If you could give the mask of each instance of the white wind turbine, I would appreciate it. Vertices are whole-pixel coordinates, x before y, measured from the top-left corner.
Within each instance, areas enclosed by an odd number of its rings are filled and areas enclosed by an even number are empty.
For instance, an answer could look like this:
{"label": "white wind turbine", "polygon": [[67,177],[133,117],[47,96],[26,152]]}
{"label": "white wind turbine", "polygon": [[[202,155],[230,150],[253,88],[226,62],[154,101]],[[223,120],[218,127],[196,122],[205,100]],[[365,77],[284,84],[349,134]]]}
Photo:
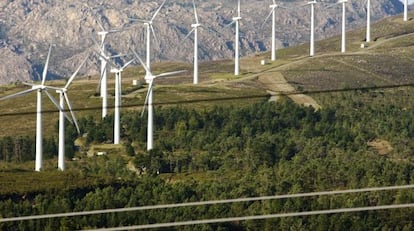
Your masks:
{"label": "white wind turbine", "polygon": [[240,20],[242,19],[241,14],[240,4],[240,0],[238,0],[237,12],[238,12],[237,16],[232,18],[232,22],[226,26],[230,26],[234,24],[235,24],[235,47],[234,45],[235,53],[235,69],[234,73],[237,77],[240,73],[239,54],[239,46],[240,48],[239,42],[239,38],[240,40],[239,34]]}
{"label": "white wind turbine", "polygon": [[[47,90],[50,89],[56,90],[59,88],[50,87],[45,85],[46,78],[50,57],[52,46],[50,46],[48,54],[42,75],[42,80],[40,84],[35,85],[31,84],[26,84],[33,88],[26,90],[1,98],[0,99],[1,100],[9,99],[25,95],[36,90],[37,94],[37,101],[36,124],[36,148],[35,167],[35,171],[40,171],[43,166],[43,147],[42,143],[43,139],[42,128],[42,92],[46,93],[46,94],[50,99],[55,106],[61,111],[63,111],[59,104],[54,97]],[[66,116],[69,120],[71,119]]]}
{"label": "white wind turbine", "polygon": [[[347,0],[339,0],[338,2],[330,6],[332,6],[336,6],[334,5],[342,4],[342,30],[341,47],[341,52],[344,53],[346,52],[346,3],[349,1]],[[329,6],[327,8],[331,7]]]}
{"label": "white wind turbine", "polygon": [[198,17],[195,1],[193,0],[194,13],[195,17],[195,22],[197,23],[191,24],[191,26],[193,29],[188,33],[184,39],[184,40],[187,38],[194,32],[194,67],[193,80],[193,84],[198,84],[199,82],[198,62],[198,29],[201,25],[199,22]]}
{"label": "white wind turbine", "polygon": [[273,4],[268,7],[272,9],[271,10],[269,14],[266,18],[262,26],[263,27],[264,25],[270,17],[271,15],[272,17],[272,39],[271,56],[271,60],[274,61],[276,60],[276,9],[279,8],[286,8],[279,5],[275,3],[277,2],[274,0],[273,0]]}
{"label": "white wind turbine", "polygon": [[135,21],[142,22],[146,28],[146,54],[146,66],[149,71],[147,71],[145,78],[145,79],[148,84],[151,80],[150,74],[151,66],[150,68],[151,60],[151,31],[153,35],[156,42],[158,43],[157,40],[153,26],[153,22],[160,11],[166,2],[166,0],[163,1],[163,2],[154,14],[150,20],[135,19],[131,19],[129,20]]}
{"label": "white wind turbine", "polygon": [[[133,59],[129,61],[122,66],[117,65],[116,63],[110,60],[106,57],[100,56],[103,60],[104,58],[107,63],[110,63],[112,67],[110,71],[115,74],[115,95],[114,116],[114,144],[120,144],[120,111],[122,96],[122,73],[124,69],[132,63],[135,59]],[[115,57],[123,56],[124,55],[119,55],[117,56],[112,56]],[[100,55],[100,53],[97,54]]]}
{"label": "white wind turbine", "polygon": [[107,64],[106,60],[101,57],[106,57],[105,45],[105,41],[108,34],[113,33],[119,32],[122,30],[106,30],[103,26],[99,21],[100,20],[96,20],[98,24],[101,29],[102,30],[98,32],[98,34],[101,38],[101,40],[100,44],[96,43],[98,44],[101,56],[100,59],[101,64],[100,75],[100,94],[102,98],[102,118],[105,118],[107,114],[108,103],[107,102],[108,98],[107,87]]}
{"label": "white wind turbine", "polygon": [[145,99],[144,108],[142,112],[141,117],[143,116],[145,109],[147,105],[148,115],[147,138],[147,149],[148,151],[153,149],[153,134],[154,128],[153,119],[154,121],[153,114],[153,90],[154,80],[161,77],[166,77],[176,75],[182,73],[187,72],[186,70],[164,73],[157,75],[153,75],[136,52],[134,50],[133,52],[134,54],[148,74],[150,74],[148,76],[149,84],[147,94]]}
{"label": "white wind turbine", "polygon": [[67,95],[67,92],[70,85],[80,70],[81,68],[86,62],[89,57],[88,55],[72,75],[64,87],[55,91],[59,94],[60,103],[60,107],[63,109],[59,112],[59,138],[58,161],[58,169],[62,171],[66,170],[65,169],[65,114],[63,110],[65,106],[65,101],[72,116],[73,122],[77,130],[78,134],[80,134],[80,130],[73,110],[71,104]]}

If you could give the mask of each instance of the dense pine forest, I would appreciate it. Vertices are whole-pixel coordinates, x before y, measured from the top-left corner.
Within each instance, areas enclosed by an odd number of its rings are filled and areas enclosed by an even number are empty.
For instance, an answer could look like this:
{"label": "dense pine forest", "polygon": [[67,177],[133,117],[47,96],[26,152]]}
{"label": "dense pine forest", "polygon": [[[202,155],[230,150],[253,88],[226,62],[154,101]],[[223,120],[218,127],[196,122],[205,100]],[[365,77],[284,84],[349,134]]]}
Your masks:
{"label": "dense pine forest", "polygon": [[[148,152],[144,151],[146,143],[146,118],[139,112],[125,112],[122,116],[122,133],[124,153],[90,158],[88,162],[76,161],[70,162],[70,171],[63,173],[36,173],[40,177],[51,178],[62,174],[66,180],[77,179],[79,183],[59,187],[52,180],[47,188],[34,191],[18,190],[23,186],[16,185],[14,190],[1,189],[0,214],[5,217],[151,205],[235,198],[396,185],[413,184],[414,116],[413,91],[410,87],[384,90],[350,91],[314,95],[324,106],[319,110],[294,104],[287,98],[283,98],[277,103],[264,101],[239,107],[231,106],[210,106],[196,110],[187,105],[156,107],[156,123],[155,149]],[[408,203],[414,202],[414,193],[411,189],[397,191],[263,201],[156,210],[148,211],[41,220],[22,222],[0,223],[0,230],[71,230],[87,228],[123,226],[152,223],[291,212]],[[414,209],[390,210],[274,219],[195,226],[178,227],[178,230],[397,230],[414,230]],[[112,117],[98,123],[93,117],[80,118],[81,131],[84,135],[84,147],[73,146],[76,135],[73,128],[67,130],[70,157],[92,145],[112,141]],[[33,148],[33,137],[5,137],[0,141],[1,159],[14,164],[32,159],[26,154]],[[51,137],[45,149],[51,159],[56,148],[56,141]],[[386,142],[389,146],[379,147],[372,144],[380,140]],[[7,172],[0,175],[4,180],[13,175]],[[127,169],[128,161],[137,169],[133,171]]]}

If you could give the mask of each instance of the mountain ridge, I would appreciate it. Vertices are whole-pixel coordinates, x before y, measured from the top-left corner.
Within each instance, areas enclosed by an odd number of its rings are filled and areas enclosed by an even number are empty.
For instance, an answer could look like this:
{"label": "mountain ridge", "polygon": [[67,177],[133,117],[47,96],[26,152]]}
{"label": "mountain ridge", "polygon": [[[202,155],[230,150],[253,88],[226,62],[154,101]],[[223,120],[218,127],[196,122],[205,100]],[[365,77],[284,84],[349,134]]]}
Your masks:
{"label": "mountain ridge", "polygon": [[[38,79],[50,44],[55,44],[52,55],[49,77],[55,78],[67,76],[76,68],[94,45],[90,37],[98,38],[96,34],[99,29],[98,20],[107,28],[128,28],[128,30],[108,36],[107,50],[112,54],[128,52],[131,44],[135,44],[139,54],[145,54],[145,35],[142,25],[131,22],[129,18],[149,19],[162,1],[108,1],[102,2],[93,0],[83,1],[77,0],[69,2],[61,0],[52,1],[38,0],[17,0],[0,3],[0,28],[0,84]],[[154,60],[178,60],[192,62],[192,38],[182,41],[191,28],[194,18],[191,1],[181,2],[167,1],[166,5],[160,12],[154,24],[160,46],[153,54]],[[200,58],[206,60],[230,59],[233,55],[234,34],[231,28],[226,27],[235,12],[236,2],[208,1],[210,2],[197,2],[198,12],[201,21],[207,28],[200,33]],[[241,56],[267,51],[270,46],[270,32],[271,22],[263,23],[264,19],[268,14],[270,1],[256,0],[242,3],[241,44]],[[279,9],[277,18],[278,30],[277,43],[279,48],[306,42],[309,34],[308,28],[310,15],[308,7],[296,7],[304,2],[284,2],[280,4],[291,8],[289,10]],[[316,39],[322,39],[340,32],[340,9],[335,7],[325,10],[320,3],[316,12]],[[392,15],[402,12],[402,4],[397,0],[389,1],[381,0],[371,4],[373,21]],[[364,26],[365,19],[364,1],[359,1],[347,5],[348,29]],[[82,74],[93,75],[98,73],[97,58],[87,62]]]}

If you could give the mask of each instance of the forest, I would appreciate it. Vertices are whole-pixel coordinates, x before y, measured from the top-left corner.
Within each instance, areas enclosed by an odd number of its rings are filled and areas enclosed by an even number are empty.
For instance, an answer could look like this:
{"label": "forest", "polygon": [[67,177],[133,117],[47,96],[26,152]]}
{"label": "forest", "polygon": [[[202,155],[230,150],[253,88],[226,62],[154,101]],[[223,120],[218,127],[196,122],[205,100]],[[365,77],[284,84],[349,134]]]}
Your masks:
{"label": "forest", "polygon": [[[155,109],[155,149],[146,152],[146,117],[137,111],[122,113],[122,139],[126,152],[122,155],[113,154],[95,159],[93,163],[85,164],[73,162],[69,171],[76,177],[100,176],[111,175],[111,179],[92,187],[87,186],[55,188],[34,193],[3,193],[0,208],[1,217],[6,217],[139,206],[274,195],[371,187],[413,184],[414,112],[411,92],[408,87],[402,97],[399,90],[354,91],[314,95],[325,106],[319,110],[297,105],[285,97],[277,103],[264,101],[239,107],[231,106],[212,106],[199,110],[186,106],[161,106]],[[71,230],[191,220],[342,208],[409,203],[414,203],[414,190],[400,190],[389,192],[362,193],[342,195],[250,202],[157,210],[19,222],[0,223],[0,230]],[[171,228],[171,230],[330,230],[414,230],[414,209],[389,210],[286,218]],[[27,154],[33,147],[33,137],[3,137],[0,142],[1,160],[12,162],[22,162],[32,159]],[[111,141],[112,135],[112,116],[98,122],[92,116],[79,119],[82,133],[87,134],[85,146]],[[387,140],[393,148],[383,153],[367,144],[374,139]],[[72,128],[67,130],[67,143],[71,143],[70,157],[74,156],[77,150],[73,144],[76,137]],[[56,142],[52,136],[46,149],[51,159],[56,148]],[[125,168],[130,160],[139,171],[130,171]]]}

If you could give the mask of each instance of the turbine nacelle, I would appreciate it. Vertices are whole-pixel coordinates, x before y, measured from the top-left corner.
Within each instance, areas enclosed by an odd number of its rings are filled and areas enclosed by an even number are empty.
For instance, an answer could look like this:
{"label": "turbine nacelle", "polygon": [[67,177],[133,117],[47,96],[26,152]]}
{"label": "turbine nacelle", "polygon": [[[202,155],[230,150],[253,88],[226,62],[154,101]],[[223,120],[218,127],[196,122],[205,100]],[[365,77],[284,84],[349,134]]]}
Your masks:
{"label": "turbine nacelle", "polygon": [[305,5],[317,4],[317,2],[318,1],[315,0],[307,2],[307,4]]}
{"label": "turbine nacelle", "polygon": [[273,9],[273,10],[279,7],[279,5],[275,4],[273,4],[268,7],[272,9]]}
{"label": "turbine nacelle", "polygon": [[123,71],[122,69],[115,68],[111,68],[110,71],[112,73],[116,73],[117,74]]}
{"label": "turbine nacelle", "polygon": [[105,36],[110,33],[107,31],[100,31],[96,33],[101,36]]}
{"label": "turbine nacelle", "polygon": [[68,89],[62,88],[63,89],[56,90],[56,94],[57,93],[59,94],[64,93],[62,94],[67,93]]}
{"label": "turbine nacelle", "polygon": [[238,16],[237,17],[233,17],[232,20],[234,21],[238,21],[242,19],[242,17]]}
{"label": "turbine nacelle", "polygon": [[201,23],[194,23],[196,24],[191,24],[192,29],[193,28],[197,28],[203,25],[199,24]]}

